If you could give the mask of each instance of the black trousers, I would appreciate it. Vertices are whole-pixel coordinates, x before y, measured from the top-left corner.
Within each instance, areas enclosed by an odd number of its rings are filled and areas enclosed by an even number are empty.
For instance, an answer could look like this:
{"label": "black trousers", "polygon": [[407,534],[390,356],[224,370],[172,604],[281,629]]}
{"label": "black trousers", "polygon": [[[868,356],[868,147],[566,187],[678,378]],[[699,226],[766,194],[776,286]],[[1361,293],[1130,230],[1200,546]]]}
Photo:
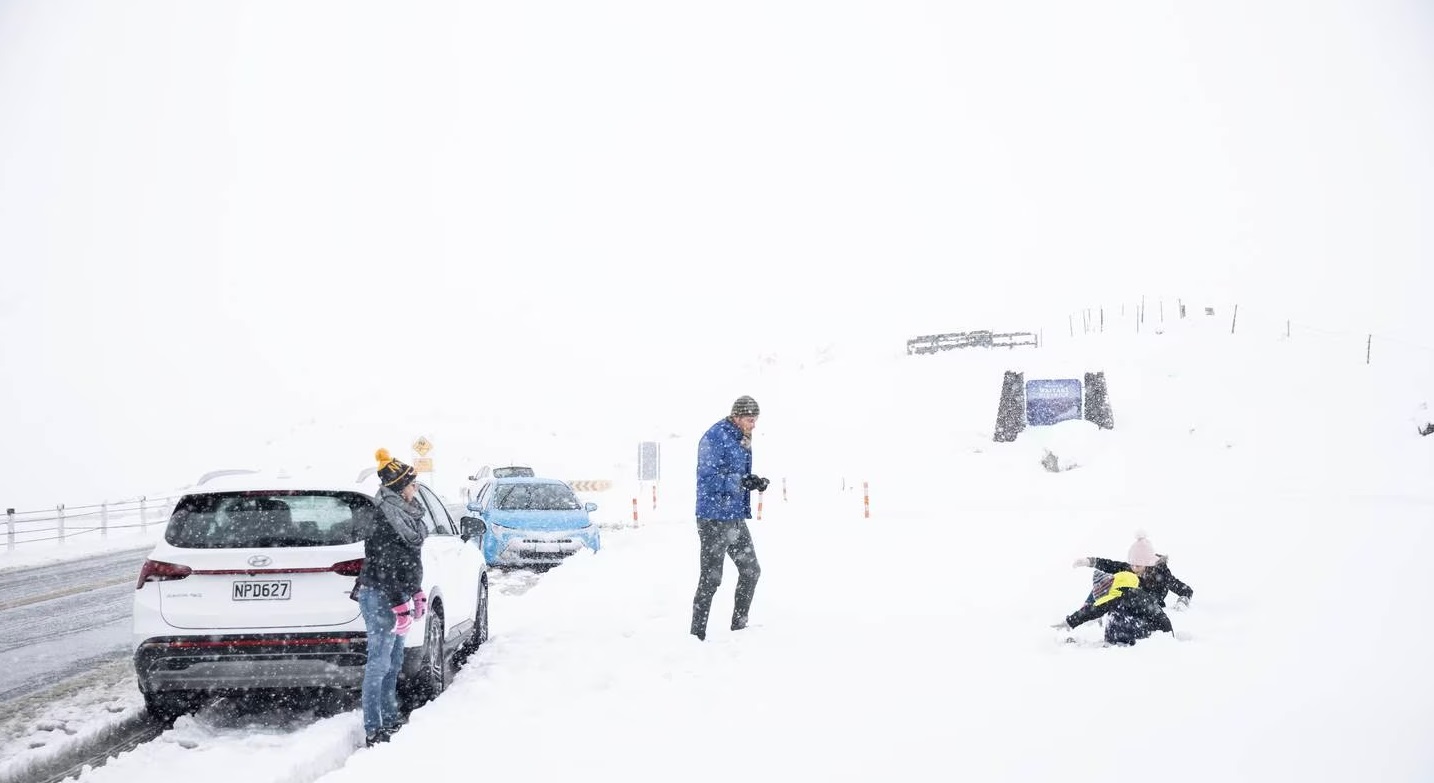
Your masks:
{"label": "black trousers", "polygon": [[720,521],[697,519],[697,525],[700,541],[700,573],[693,604],[691,632],[700,637],[705,637],[711,605],[722,578],[725,558],[730,555],[738,570],[739,577],[736,589],[731,628],[735,630],[745,627],[757,582],[761,572],[748,526],[745,521]]}

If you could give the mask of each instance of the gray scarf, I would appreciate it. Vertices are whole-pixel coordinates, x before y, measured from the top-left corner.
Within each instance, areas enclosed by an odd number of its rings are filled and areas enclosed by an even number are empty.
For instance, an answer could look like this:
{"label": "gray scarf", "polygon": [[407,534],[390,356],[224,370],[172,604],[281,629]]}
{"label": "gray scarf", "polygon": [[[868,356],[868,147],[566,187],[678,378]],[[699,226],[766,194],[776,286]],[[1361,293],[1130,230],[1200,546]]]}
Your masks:
{"label": "gray scarf", "polygon": [[412,501],[406,502],[399,493],[383,486],[378,492],[379,511],[382,516],[406,544],[415,548],[421,546],[427,534],[427,530],[423,522],[424,510],[417,498]]}

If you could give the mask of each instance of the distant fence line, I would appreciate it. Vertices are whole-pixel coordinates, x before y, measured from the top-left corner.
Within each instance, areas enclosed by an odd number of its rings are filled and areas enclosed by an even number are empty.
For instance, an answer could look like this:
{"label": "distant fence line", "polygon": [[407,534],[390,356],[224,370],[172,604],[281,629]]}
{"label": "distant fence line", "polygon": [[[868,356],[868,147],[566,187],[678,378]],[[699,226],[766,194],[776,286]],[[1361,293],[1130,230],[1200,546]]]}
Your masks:
{"label": "distant fence line", "polygon": [[[11,508],[5,509],[5,549],[10,552],[20,545],[53,541],[63,543],[68,540],[96,535],[101,539],[107,538],[110,531],[138,528],[142,530],[153,524],[166,523],[181,495],[154,497],[143,496],[133,499],[77,506],[58,505],[51,509],[22,511]],[[575,492],[607,491],[613,483],[608,480],[580,480],[571,482]],[[464,504],[448,504],[449,512],[461,516]]]}
{"label": "distant fence line", "polygon": [[1402,349],[1428,353],[1434,360],[1434,347],[1400,336],[1377,332],[1330,329],[1287,318],[1272,318],[1264,314],[1241,313],[1239,303],[1193,304],[1181,298],[1163,299],[1154,300],[1155,312],[1150,311],[1150,303],[1145,301],[1115,306],[1102,305],[1089,307],[1067,315],[1067,331],[1070,337],[1127,329],[1137,333],[1159,328],[1161,324],[1184,320],[1207,319],[1228,320],[1230,334],[1247,333],[1253,328],[1261,332],[1290,339],[1310,334],[1324,338],[1341,338],[1349,340],[1351,346],[1361,347],[1365,364],[1371,364],[1379,345],[1393,345]]}
{"label": "distant fence line", "polygon": [[6,551],[12,551],[19,545],[52,541],[64,542],[77,537],[90,537],[97,533],[100,539],[107,538],[110,531],[135,528],[144,529],[150,525],[166,521],[180,496],[147,497],[79,506],[58,505],[53,509],[34,511],[18,511],[12,508],[5,509],[5,529]]}

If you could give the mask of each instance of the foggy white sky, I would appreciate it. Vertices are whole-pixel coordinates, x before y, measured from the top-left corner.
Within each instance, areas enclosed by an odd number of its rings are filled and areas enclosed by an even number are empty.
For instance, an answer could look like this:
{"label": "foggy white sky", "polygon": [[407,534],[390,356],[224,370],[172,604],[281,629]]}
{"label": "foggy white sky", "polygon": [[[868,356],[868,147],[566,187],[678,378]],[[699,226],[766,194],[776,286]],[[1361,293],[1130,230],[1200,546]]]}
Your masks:
{"label": "foggy white sky", "polygon": [[725,380],[757,351],[854,335],[1019,326],[1096,302],[1163,294],[1257,301],[1312,323],[1434,336],[1418,299],[1434,289],[1434,151],[1434,12],[1421,2],[1107,3],[732,2],[714,6],[661,2],[429,3],[411,8],[368,2],[215,3],[0,0],[0,331],[1,506],[76,502],[147,490],[161,465],[184,480],[310,418],[393,422],[470,410],[586,421],[656,393],[731,396]]}

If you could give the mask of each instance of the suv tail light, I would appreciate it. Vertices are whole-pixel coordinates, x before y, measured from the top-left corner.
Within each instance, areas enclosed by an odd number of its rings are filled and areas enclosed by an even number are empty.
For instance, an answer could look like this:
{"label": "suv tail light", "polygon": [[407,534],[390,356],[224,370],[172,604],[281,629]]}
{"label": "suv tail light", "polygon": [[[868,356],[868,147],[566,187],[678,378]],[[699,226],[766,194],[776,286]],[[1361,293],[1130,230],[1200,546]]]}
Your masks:
{"label": "suv tail light", "polygon": [[192,571],[191,567],[146,559],[142,566],[136,586],[137,590],[142,589],[146,582],[155,581],[155,582],[182,579],[190,575]]}
{"label": "suv tail light", "polygon": [[364,562],[363,558],[337,562],[332,566],[332,570],[336,573],[342,576],[358,576]]}

